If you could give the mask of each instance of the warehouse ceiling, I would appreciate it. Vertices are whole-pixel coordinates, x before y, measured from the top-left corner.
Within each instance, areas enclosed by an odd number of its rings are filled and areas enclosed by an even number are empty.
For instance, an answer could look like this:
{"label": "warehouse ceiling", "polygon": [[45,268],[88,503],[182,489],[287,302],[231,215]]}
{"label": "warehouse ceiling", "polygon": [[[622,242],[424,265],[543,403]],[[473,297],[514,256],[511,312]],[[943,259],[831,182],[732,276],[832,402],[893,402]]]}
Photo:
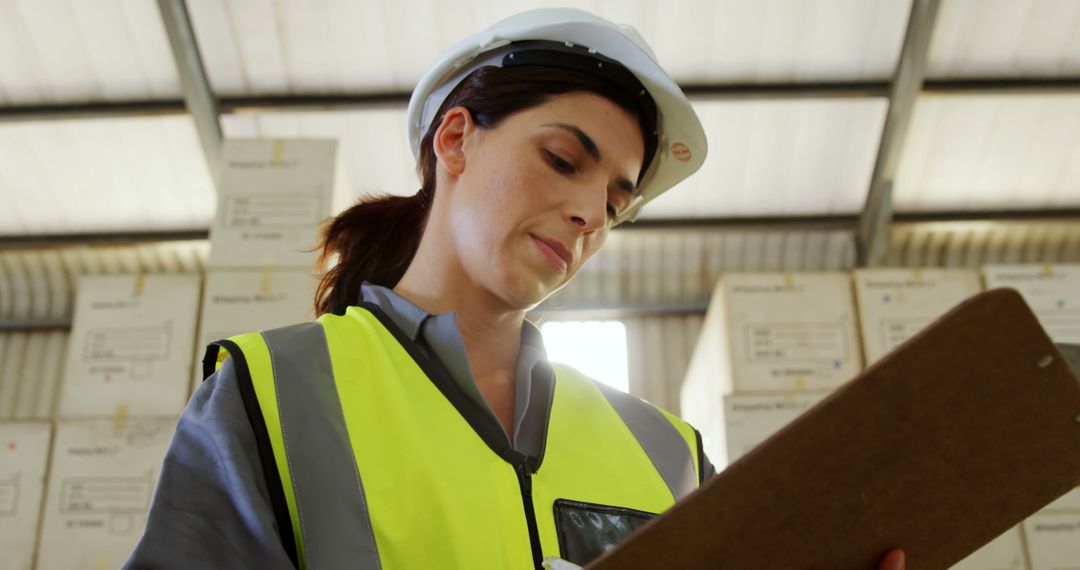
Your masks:
{"label": "warehouse ceiling", "polygon": [[[857,216],[865,209],[890,107],[890,88],[900,63],[913,5],[909,0],[610,0],[568,3],[635,26],[691,95],[709,135],[710,155],[702,171],[644,210],[642,219],[697,221],[748,217]],[[58,1],[0,0],[0,200],[0,237],[207,229],[215,207],[215,192],[194,116],[183,105],[184,87],[157,4],[143,0]],[[223,110],[218,120],[226,137],[331,137],[340,139],[354,194],[411,193],[417,185],[402,125],[407,94],[427,65],[456,40],[511,13],[546,4],[533,1],[250,1],[188,0],[190,21],[212,92]],[[917,93],[906,134],[900,141],[891,195],[895,211],[921,214],[1015,210],[1074,212],[1080,205],[1080,2],[1069,0],[941,0],[924,62],[917,62],[927,81]]]}

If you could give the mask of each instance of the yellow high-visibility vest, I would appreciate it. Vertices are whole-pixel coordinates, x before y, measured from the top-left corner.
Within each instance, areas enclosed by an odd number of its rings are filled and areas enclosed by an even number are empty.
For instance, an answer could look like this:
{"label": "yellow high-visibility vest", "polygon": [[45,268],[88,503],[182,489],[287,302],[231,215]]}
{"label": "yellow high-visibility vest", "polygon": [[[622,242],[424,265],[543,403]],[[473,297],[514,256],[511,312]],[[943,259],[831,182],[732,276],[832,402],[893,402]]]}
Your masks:
{"label": "yellow high-visibility vest", "polygon": [[272,330],[243,334],[210,344],[204,364],[207,375],[231,359],[256,437],[283,543],[300,568],[465,569],[535,569],[542,558],[554,556],[585,563],[696,488],[701,480],[700,435],[685,422],[650,404],[594,382],[569,367],[555,365],[555,386],[542,456],[530,458],[512,449],[504,433],[449,377],[442,365],[429,359],[374,304],[349,307],[344,315],[324,314],[317,320]]}

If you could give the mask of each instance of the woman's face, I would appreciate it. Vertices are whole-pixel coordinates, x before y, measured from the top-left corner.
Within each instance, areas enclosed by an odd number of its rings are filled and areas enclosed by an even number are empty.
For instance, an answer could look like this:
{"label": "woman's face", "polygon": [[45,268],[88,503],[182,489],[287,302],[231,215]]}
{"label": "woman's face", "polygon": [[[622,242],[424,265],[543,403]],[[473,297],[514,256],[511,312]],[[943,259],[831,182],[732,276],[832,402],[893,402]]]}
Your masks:
{"label": "woman's face", "polygon": [[[508,306],[523,309],[535,305],[565,285],[604,242],[615,217],[630,206],[645,149],[637,119],[604,97],[584,91],[555,96],[541,105],[510,115],[494,129],[464,128],[460,141],[460,163],[447,199],[450,243],[468,279],[502,299]],[[468,125],[472,118],[459,118]]]}

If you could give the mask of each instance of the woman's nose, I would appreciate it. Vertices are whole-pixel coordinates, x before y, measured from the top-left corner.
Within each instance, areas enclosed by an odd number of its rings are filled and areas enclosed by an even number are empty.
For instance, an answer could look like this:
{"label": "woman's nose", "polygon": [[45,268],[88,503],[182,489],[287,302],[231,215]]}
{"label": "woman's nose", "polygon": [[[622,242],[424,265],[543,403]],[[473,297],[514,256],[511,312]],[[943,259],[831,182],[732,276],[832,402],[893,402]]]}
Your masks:
{"label": "woman's nose", "polygon": [[584,232],[593,231],[602,227],[606,213],[605,211],[605,215],[588,214],[572,215],[568,218],[578,231]]}
{"label": "woman's nose", "polygon": [[583,192],[570,202],[567,218],[579,231],[591,231],[603,227],[606,222],[607,214],[606,187],[602,196],[598,199],[595,192]]}

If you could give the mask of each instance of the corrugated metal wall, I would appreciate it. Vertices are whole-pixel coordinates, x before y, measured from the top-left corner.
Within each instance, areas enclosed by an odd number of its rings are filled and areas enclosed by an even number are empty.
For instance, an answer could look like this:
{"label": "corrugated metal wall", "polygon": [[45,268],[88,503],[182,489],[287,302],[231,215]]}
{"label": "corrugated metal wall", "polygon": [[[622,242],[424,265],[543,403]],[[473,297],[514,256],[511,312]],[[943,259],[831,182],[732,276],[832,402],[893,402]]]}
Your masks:
{"label": "corrugated metal wall", "polygon": [[[784,229],[658,228],[615,231],[602,251],[579,274],[571,284],[544,304],[541,319],[619,319],[626,324],[631,392],[678,413],[679,390],[713,286],[726,271],[814,271],[851,269],[855,260],[852,232],[845,230]],[[0,418],[48,417],[53,412],[55,387],[61,374],[78,275],[86,274],[204,272],[208,242],[196,240],[120,245],[0,250]],[[1033,263],[1080,262],[1080,223],[948,223],[897,224],[892,233],[888,265],[910,267],[976,267],[988,263]]]}

